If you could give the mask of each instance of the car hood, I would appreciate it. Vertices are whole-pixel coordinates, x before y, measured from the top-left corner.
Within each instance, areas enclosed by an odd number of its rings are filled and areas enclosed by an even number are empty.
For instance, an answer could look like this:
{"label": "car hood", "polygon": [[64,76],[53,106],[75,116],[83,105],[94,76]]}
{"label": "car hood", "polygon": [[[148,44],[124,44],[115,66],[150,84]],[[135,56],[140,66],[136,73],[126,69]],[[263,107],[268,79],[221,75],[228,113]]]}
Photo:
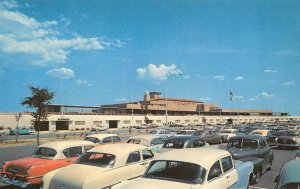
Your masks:
{"label": "car hood", "polygon": [[230,152],[234,159],[242,159],[253,155],[256,150],[257,152],[257,149],[245,148],[229,148],[225,149],[229,152]]}
{"label": "car hood", "polygon": [[[113,188],[116,189],[142,189],[140,188],[147,189],[159,188],[172,189],[192,189],[194,185],[195,184],[190,184],[177,182],[164,180],[155,179],[145,178],[139,178],[129,181],[124,181],[126,182],[122,183]],[[200,185],[197,185],[197,188],[199,188]]]}
{"label": "car hood", "polygon": [[17,159],[19,160],[10,161],[7,167],[6,171],[14,174],[18,174],[25,175],[27,171],[30,167],[35,166],[47,164],[51,162],[52,160],[40,158],[32,157],[26,157],[28,158]]}
{"label": "car hood", "polygon": [[50,183],[50,187],[48,188],[54,189],[58,188],[56,187],[64,186],[69,189],[80,189],[83,183],[89,180],[89,179],[93,179],[95,176],[99,177],[103,172],[109,169],[110,168],[104,168],[95,166],[79,164],[73,164],[58,170],[54,175]]}

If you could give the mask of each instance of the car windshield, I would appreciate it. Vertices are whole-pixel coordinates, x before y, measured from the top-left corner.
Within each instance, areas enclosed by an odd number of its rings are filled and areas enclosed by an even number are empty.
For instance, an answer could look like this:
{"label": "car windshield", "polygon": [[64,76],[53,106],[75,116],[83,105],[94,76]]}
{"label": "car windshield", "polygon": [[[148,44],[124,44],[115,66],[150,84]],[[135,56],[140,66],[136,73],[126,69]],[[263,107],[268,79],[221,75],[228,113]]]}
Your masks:
{"label": "car windshield", "polygon": [[92,137],[88,137],[84,139],[87,141],[91,141],[90,142],[96,143],[100,140],[98,138]]}
{"label": "car windshield", "polygon": [[286,184],[280,187],[280,189],[300,189],[300,183],[288,183],[290,184]]}
{"label": "car windshield", "polygon": [[115,155],[103,153],[89,152],[88,152],[84,154],[76,161],[76,164],[84,164],[96,166],[103,167],[113,167],[115,162]]}
{"label": "car windshield", "polygon": [[172,139],[168,140],[164,143],[163,148],[171,148],[182,149],[184,146],[184,141],[182,140],[175,139]]}
{"label": "car windshield", "polygon": [[47,159],[53,159],[57,153],[56,150],[52,149],[53,148],[42,147],[38,147],[34,153],[32,155],[33,157],[37,157]]}
{"label": "car windshield", "polygon": [[156,179],[169,180],[178,182],[189,183],[202,183],[205,177],[206,170],[200,166],[195,164],[185,162],[173,161],[160,160],[156,161],[153,161],[146,172],[143,177],[146,178]]}
{"label": "car windshield", "polygon": [[248,139],[230,139],[228,143],[227,148],[233,147],[236,148],[257,148],[258,146],[258,144],[256,140]]}
{"label": "car windshield", "polygon": [[156,134],[158,132],[156,131],[151,131],[150,134]]}

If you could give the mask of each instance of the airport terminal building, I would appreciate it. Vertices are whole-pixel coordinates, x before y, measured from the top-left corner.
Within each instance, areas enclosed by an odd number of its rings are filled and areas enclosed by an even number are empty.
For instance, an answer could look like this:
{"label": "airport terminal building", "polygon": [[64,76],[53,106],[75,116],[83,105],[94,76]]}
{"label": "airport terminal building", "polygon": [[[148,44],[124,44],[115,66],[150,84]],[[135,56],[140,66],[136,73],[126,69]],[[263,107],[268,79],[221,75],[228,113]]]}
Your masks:
{"label": "airport terminal building", "polygon": [[[109,128],[127,128],[131,126],[147,123],[151,123],[163,126],[167,124],[177,124],[190,125],[203,124],[203,118],[205,118],[207,124],[225,124],[228,119],[232,119],[236,123],[272,122],[279,121],[285,122],[290,121],[300,121],[300,117],[287,115],[289,114],[285,112],[274,112],[271,110],[254,110],[232,109],[224,109],[216,104],[205,104],[202,102],[188,99],[168,98],[161,97],[161,92],[145,92],[143,100],[134,102],[96,106],[55,105],[50,105],[47,110],[49,115],[48,120],[44,122],[42,130],[46,131],[69,130],[85,130],[100,125]],[[14,128],[16,127],[16,121],[15,116],[18,113],[0,113],[0,126]],[[30,112],[23,112],[19,125],[21,127],[29,127],[33,125],[32,120],[33,119]]]}

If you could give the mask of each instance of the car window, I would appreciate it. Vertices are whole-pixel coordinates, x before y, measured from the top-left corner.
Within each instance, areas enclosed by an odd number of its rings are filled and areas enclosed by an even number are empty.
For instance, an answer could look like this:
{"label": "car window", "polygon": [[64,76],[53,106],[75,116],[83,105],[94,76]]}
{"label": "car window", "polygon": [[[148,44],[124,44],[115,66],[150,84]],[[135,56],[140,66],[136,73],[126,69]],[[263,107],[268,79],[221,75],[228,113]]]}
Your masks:
{"label": "car window", "polygon": [[91,145],[86,145],[88,146],[84,146],[84,150],[85,152],[95,147]]}
{"label": "car window", "polygon": [[233,168],[233,165],[232,160],[230,156],[228,156],[221,159],[222,166],[224,173],[225,173]]}
{"label": "car window", "polygon": [[103,167],[113,167],[116,159],[115,155],[109,154],[100,153],[92,152],[88,152],[84,154],[76,161],[76,164],[84,164],[96,166]]}
{"label": "car window", "polygon": [[143,160],[150,159],[154,157],[153,153],[149,150],[142,150],[142,152]]}
{"label": "car window", "polygon": [[97,138],[93,137],[86,137],[85,140],[88,141],[95,143],[99,143],[101,141]]}
{"label": "car window", "polygon": [[32,156],[36,157],[53,159],[56,154],[57,154],[56,150],[49,148],[43,147],[39,147],[33,154]]}
{"label": "car window", "polygon": [[162,139],[158,138],[155,138],[154,140],[153,138],[150,144],[151,145],[159,145],[164,143]]}
{"label": "car window", "polygon": [[256,140],[250,139],[244,139],[242,145],[243,148],[257,148],[258,146],[258,142]]}
{"label": "car window", "polygon": [[193,141],[192,147],[194,148],[201,147],[205,145],[204,141],[200,140],[197,140]]}
{"label": "car window", "polygon": [[112,137],[114,142],[119,142],[120,140],[121,139],[117,136],[114,136]]}
{"label": "car window", "polygon": [[138,151],[134,151],[136,152],[132,152],[131,154],[129,154],[128,160],[127,158],[127,163],[132,163],[140,161],[140,152]]}
{"label": "car window", "polygon": [[216,161],[211,168],[208,175],[208,181],[209,181],[220,176],[222,173],[220,165],[220,162],[218,161]]}
{"label": "car window", "polygon": [[64,153],[65,157],[79,157],[82,153],[82,147],[80,146],[76,146],[78,147],[73,147],[67,148],[63,150],[63,155]]}
{"label": "car window", "polygon": [[103,143],[107,143],[112,142],[111,139],[111,137],[107,137],[103,139]]}

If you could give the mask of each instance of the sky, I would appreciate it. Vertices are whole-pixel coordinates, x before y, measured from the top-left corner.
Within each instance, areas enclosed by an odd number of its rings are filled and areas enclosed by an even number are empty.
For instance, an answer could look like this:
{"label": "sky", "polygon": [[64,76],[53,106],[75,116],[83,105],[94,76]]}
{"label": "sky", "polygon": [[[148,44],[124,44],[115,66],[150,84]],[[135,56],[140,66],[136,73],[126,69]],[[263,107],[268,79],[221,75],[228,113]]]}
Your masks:
{"label": "sky", "polygon": [[[276,112],[288,112],[292,115],[300,115],[300,75],[300,1],[296,0],[149,0],[33,0],[24,1],[0,0],[0,112],[29,111],[20,105],[20,101],[31,94],[27,86],[46,87],[56,93],[52,104],[96,106],[142,100],[145,91],[159,91],[164,96],[171,97],[197,100],[210,104],[219,104],[222,108],[243,109],[271,109]],[[234,95],[232,99],[228,98],[231,91]]]}

